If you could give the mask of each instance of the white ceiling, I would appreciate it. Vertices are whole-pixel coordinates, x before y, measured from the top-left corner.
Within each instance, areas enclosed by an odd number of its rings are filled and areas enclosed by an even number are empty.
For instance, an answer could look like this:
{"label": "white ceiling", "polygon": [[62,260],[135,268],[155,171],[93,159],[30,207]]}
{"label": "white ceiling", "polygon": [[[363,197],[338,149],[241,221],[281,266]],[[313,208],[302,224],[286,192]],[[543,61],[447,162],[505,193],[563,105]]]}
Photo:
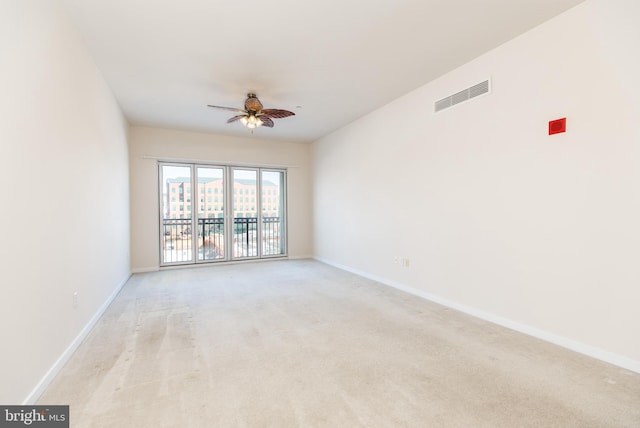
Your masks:
{"label": "white ceiling", "polygon": [[266,107],[293,110],[295,117],[275,120],[275,128],[257,128],[253,137],[304,142],[313,141],[461,65],[577,4],[584,0],[329,0],[315,1],[293,0],[64,0],[85,39],[91,53],[131,124],[202,131],[230,135],[247,136],[248,132],[240,123],[227,124],[225,120],[234,113],[206,108],[207,104],[242,107],[247,92],[254,91]]}

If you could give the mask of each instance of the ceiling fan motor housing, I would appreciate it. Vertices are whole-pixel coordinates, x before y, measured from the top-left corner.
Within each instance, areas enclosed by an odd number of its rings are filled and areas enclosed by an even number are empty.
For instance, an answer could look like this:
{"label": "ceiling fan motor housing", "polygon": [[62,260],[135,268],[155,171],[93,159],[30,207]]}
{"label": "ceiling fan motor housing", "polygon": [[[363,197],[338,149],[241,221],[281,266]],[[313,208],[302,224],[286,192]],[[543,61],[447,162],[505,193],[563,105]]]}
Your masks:
{"label": "ceiling fan motor housing", "polygon": [[249,93],[247,98],[245,102],[245,109],[250,111],[257,112],[261,111],[263,107],[263,106],[255,94],[251,93]]}

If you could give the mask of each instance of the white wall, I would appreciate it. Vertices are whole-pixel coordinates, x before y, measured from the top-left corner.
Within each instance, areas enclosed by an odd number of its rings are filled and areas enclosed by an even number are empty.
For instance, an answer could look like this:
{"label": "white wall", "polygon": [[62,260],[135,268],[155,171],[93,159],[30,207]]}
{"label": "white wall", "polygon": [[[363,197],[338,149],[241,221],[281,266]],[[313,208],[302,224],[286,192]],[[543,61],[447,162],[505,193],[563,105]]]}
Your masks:
{"label": "white wall", "polygon": [[131,219],[132,229],[131,251],[133,271],[157,270],[159,266],[159,216],[157,159],[224,163],[241,163],[259,166],[288,166],[288,252],[290,257],[309,257],[312,253],[311,224],[310,167],[310,145],[260,140],[256,137],[241,138],[201,133],[135,126],[130,128]]}
{"label": "white wall", "polygon": [[[0,157],[0,180],[3,184],[0,211],[2,242],[0,246],[1,297],[0,302],[0,403],[11,404],[34,401],[42,389],[82,336],[83,330],[129,275],[129,218],[127,125],[115,100],[88,54],[81,38],[58,2],[49,0],[9,0],[0,3]],[[78,305],[74,308],[72,294],[78,292]]]}
{"label": "white wall", "polygon": [[[639,26],[640,6],[634,0],[589,1],[312,144],[315,255],[320,259],[393,284],[620,365],[640,372],[640,261],[640,81]],[[432,102],[486,79],[491,76],[494,92],[434,115]],[[568,133],[547,136],[547,121],[567,116]],[[393,263],[395,256],[409,258],[409,268]]]}

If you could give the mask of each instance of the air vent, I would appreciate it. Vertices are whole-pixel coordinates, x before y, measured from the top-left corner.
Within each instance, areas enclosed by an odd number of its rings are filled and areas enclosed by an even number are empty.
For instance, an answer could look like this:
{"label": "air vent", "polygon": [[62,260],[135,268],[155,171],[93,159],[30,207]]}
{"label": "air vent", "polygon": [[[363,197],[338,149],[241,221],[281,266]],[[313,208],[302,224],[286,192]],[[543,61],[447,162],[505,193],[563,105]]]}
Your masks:
{"label": "air vent", "polygon": [[490,89],[490,81],[488,80],[482,82],[461,91],[435,102],[435,113],[457,104],[464,102],[481,95],[489,93]]}

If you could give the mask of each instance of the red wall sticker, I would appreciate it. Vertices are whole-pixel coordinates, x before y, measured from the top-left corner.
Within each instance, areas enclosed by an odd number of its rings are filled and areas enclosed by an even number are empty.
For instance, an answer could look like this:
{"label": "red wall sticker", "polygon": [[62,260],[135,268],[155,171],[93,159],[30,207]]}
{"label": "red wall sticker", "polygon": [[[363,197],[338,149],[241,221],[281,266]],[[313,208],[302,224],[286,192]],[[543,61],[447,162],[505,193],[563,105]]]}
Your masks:
{"label": "red wall sticker", "polygon": [[552,120],[554,121],[549,121],[549,135],[551,135],[566,132],[566,118],[560,118],[562,119]]}

